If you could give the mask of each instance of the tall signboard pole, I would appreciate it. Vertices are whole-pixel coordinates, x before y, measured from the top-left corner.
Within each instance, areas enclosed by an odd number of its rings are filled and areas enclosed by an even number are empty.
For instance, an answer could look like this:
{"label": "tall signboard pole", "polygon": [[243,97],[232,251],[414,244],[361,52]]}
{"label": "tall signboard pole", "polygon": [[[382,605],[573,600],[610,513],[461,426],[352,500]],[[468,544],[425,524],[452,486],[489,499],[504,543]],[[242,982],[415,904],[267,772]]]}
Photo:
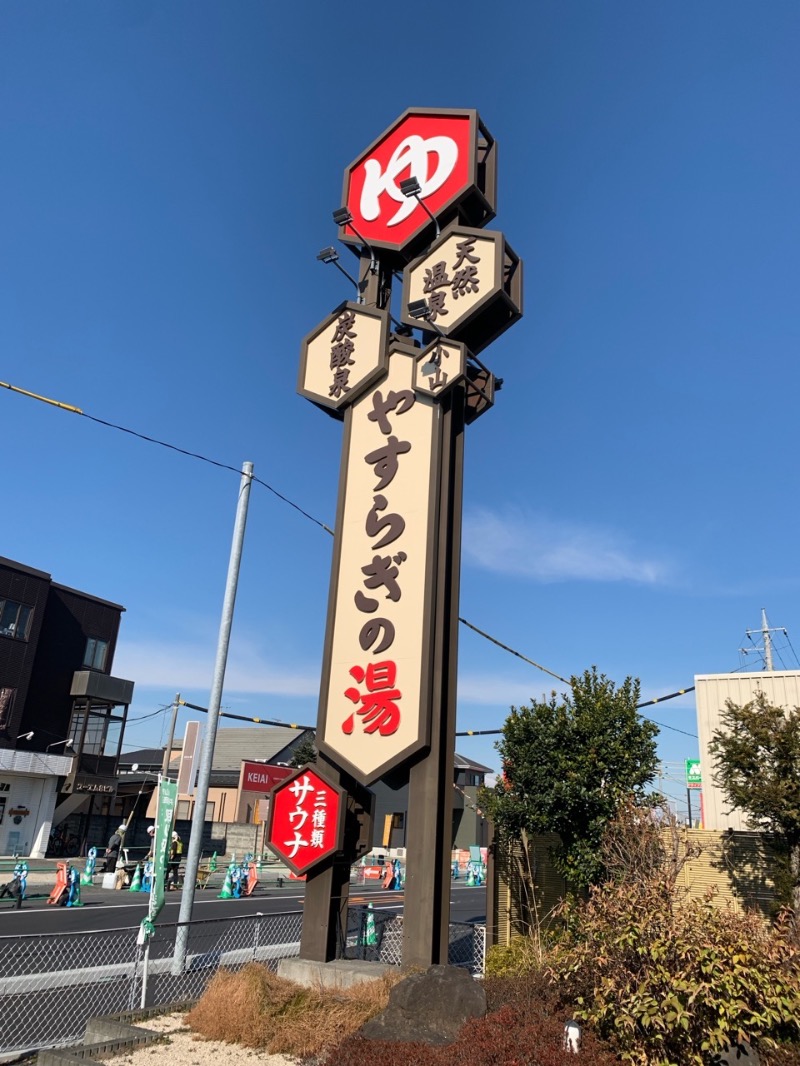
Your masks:
{"label": "tall signboard pole", "polygon": [[[496,145],[475,111],[409,109],[345,170],[342,208],[334,213],[341,241],[358,249],[360,269],[355,300],[342,302],[303,342],[297,391],[345,425],[317,733],[319,787],[342,795],[343,826],[337,849],[325,848],[300,810],[296,837],[279,821],[268,829],[268,845],[279,854],[303,852],[307,877],[301,957],[323,962],[335,958],[344,947],[351,863],[371,848],[374,798],[368,787],[387,774],[409,783],[403,963],[407,968],[447,962],[456,708],[457,635],[465,426],[491,407],[499,384],[478,354],[521,316],[522,265],[501,234],[482,228],[495,216]],[[392,278],[402,270],[402,289],[392,316]],[[335,263],[339,253],[328,247],[319,258]]]}

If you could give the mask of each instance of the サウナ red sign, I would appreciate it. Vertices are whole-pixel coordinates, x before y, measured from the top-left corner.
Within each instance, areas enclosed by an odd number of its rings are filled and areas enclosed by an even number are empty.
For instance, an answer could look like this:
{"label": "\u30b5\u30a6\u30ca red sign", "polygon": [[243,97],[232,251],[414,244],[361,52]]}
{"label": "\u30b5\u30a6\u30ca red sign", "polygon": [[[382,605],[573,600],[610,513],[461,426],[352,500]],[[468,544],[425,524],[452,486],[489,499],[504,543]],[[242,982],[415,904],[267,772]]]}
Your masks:
{"label": "\u30b5\u30a6\u30ca red sign", "polygon": [[296,874],[301,875],[333,855],[342,845],[345,800],[343,790],[329,782],[312,767],[307,765],[276,786],[271,794],[267,833],[267,845]]}
{"label": "\u30b5\u30a6\u30ca red sign", "polygon": [[[353,227],[373,246],[398,252],[406,251],[431,223],[429,212],[436,218],[454,210],[456,205],[471,194],[478,196],[482,221],[494,216],[494,207],[479,186],[478,163],[490,155],[493,142],[481,125],[475,111],[459,111],[410,109],[374,142],[345,172],[343,201],[353,218]],[[404,195],[400,188],[401,181],[414,177],[421,188],[417,197]],[[353,229],[343,225],[340,232],[341,240],[360,243]]]}

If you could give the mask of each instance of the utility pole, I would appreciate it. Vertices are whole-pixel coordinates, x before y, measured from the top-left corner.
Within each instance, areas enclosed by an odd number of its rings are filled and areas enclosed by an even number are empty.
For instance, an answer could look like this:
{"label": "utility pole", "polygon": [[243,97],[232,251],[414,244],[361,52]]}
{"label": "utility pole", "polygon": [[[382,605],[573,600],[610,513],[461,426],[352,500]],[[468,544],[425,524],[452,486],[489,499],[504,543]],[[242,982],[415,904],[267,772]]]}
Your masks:
{"label": "utility pole", "polygon": [[235,602],[253,470],[253,462],[244,462],[243,467],[219,633],[215,666],[208,712],[208,724],[199,766],[191,833],[186,858],[186,866],[180,906],[172,974],[181,974],[184,968],[188,939],[188,923],[191,919],[203,834],[210,779]]}
{"label": "utility pole", "polygon": [[162,765],[162,776],[166,779],[168,775],[171,753],[173,745],[178,713],[181,702],[181,698],[180,693],[176,693],[172,709],[172,714],[167,743],[165,749]]}
{"label": "utility pole", "polygon": [[755,651],[764,651],[765,671],[773,672],[772,642],[771,633],[776,632],[782,633],[786,636],[786,629],[782,627],[769,627],[765,609],[763,607],[761,613],[762,624],[760,630],[746,630],[746,635],[751,639],[753,634],[759,634],[763,640],[763,647],[756,646],[754,649],[743,648],[739,650],[745,655]]}
{"label": "utility pole", "polygon": [[762,607],[762,631],[764,639],[765,661],[767,671],[773,671],[772,650],[770,632],[767,622],[766,611]]}

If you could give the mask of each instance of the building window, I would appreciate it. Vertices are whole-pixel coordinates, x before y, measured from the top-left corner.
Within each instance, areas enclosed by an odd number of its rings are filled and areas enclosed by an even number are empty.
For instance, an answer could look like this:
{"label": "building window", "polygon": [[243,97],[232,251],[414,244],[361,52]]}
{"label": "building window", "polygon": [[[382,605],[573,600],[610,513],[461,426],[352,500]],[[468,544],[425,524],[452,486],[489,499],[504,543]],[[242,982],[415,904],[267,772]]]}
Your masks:
{"label": "building window", "polygon": [[176,807],[176,820],[186,821],[190,819],[190,812],[191,800],[178,800]]}
{"label": "building window", "polygon": [[5,687],[0,687],[0,733],[4,733],[8,730],[16,693],[16,689]]}
{"label": "building window", "polygon": [[86,667],[100,671],[104,671],[105,669],[109,643],[108,641],[90,637],[87,641],[83,664]]}
{"label": "building window", "polygon": [[0,635],[26,641],[28,634],[30,620],[33,608],[11,600],[0,600]]}
{"label": "building window", "polygon": [[215,806],[215,802],[207,802],[205,812],[205,821],[210,822],[214,821]]}

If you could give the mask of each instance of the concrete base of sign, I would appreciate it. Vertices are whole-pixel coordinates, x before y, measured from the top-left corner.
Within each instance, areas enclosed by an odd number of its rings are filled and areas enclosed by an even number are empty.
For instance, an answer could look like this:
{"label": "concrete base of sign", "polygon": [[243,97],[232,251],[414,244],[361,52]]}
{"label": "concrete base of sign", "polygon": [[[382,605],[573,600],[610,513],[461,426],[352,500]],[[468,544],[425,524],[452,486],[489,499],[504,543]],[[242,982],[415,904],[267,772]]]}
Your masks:
{"label": "concrete base of sign", "polygon": [[298,958],[279,959],[277,975],[306,987],[348,988],[357,984],[379,979],[387,973],[396,971],[396,967],[389,964],[356,960],[336,960],[328,962],[322,962]]}

